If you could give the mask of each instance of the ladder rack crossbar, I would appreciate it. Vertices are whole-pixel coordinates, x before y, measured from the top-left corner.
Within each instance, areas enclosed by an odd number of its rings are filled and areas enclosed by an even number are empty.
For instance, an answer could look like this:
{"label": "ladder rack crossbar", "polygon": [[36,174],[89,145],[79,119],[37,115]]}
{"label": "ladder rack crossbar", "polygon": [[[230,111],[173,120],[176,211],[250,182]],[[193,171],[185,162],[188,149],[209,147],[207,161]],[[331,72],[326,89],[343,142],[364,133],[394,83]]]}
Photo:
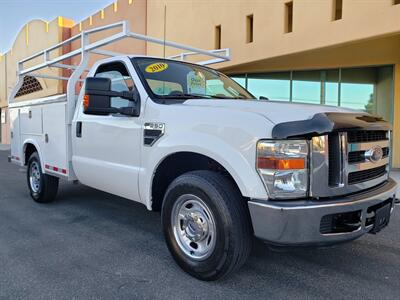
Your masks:
{"label": "ladder rack crossbar", "polygon": [[[29,76],[48,79],[53,79],[67,81],[70,79],[69,77],[57,76],[43,74],[35,73],[30,73]],[[80,79],[79,82],[83,82],[84,81]]]}
{"label": "ladder rack crossbar", "polygon": [[[26,75],[33,72],[53,65],[86,52],[90,52],[110,56],[122,55],[115,52],[98,49],[104,46],[114,43],[125,38],[130,38],[167,46],[187,51],[191,51],[169,57],[173,59],[180,57],[184,58],[190,55],[204,55],[219,59],[221,60],[210,60],[207,62],[215,62],[226,61],[230,59],[228,49],[205,50],[174,42],[148,36],[141,34],[128,31],[128,26],[127,21],[124,21],[92,29],[87,31],[83,31],[79,34],[68,39],[49,48],[34,54],[18,62],[19,69],[17,75]],[[88,36],[92,34],[116,28],[122,28],[120,32],[90,44],[84,45],[77,49],[59,56],[52,59],[48,59],[50,52],[69,44],[79,39],[88,39]],[[43,55],[44,57],[44,62],[33,66],[24,70],[24,64]],[[223,51],[226,55],[220,55]]]}
{"label": "ladder rack crossbar", "polygon": [[99,49],[93,49],[95,50],[91,50],[90,52],[96,54],[112,57],[121,56],[125,56],[128,54],[113,52],[115,51],[111,51]]}
{"label": "ladder rack crossbar", "polygon": [[[88,67],[90,54],[93,53],[112,57],[126,55],[100,48],[116,42],[126,38],[130,38],[183,50],[187,52],[169,57],[173,59],[179,58],[184,61],[187,56],[196,55],[201,55],[211,57],[211,59],[197,63],[203,65],[222,62],[230,60],[230,49],[205,50],[186,45],[149,36],[129,31],[129,25],[128,21],[122,21],[116,23],[91,29],[80,33],[46,49],[38,52],[18,62],[18,68],[17,72],[18,80],[9,97],[9,103],[12,103],[23,82],[23,78],[28,75],[34,77],[62,80],[68,80],[68,85],[67,89],[74,94],[74,87],[77,82],[81,81],[81,74],[88,71]],[[53,67],[74,70],[70,77],[47,75],[36,73],[40,70]],[[50,59],[50,52],[80,40],[80,46],[79,48]],[[118,32],[100,40],[90,43],[89,39],[90,35],[116,28],[120,29]],[[80,65],[74,65],[66,64],[61,62],[76,56],[80,56]],[[43,62],[26,68],[24,68],[24,64],[43,56]],[[73,94],[70,99],[74,99]]]}

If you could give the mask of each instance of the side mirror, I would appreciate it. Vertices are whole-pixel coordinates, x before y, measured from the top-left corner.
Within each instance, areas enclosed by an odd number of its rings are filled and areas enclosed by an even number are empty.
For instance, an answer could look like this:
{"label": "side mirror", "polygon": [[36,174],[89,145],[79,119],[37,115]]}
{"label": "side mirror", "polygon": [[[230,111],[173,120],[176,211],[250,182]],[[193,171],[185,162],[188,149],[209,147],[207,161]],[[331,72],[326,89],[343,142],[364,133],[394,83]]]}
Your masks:
{"label": "side mirror", "polygon": [[[105,78],[88,77],[85,81],[85,93],[83,101],[84,114],[101,115],[115,114],[119,113],[124,115],[133,116],[139,116],[140,112],[140,95],[136,89],[132,92],[128,91],[120,92],[116,92],[111,90],[111,79]],[[118,108],[111,107],[111,97],[120,97],[127,100],[131,101],[135,103],[132,107],[128,107]]]}
{"label": "side mirror", "polygon": [[270,100],[270,99],[264,96],[260,96],[259,99],[262,100]]}

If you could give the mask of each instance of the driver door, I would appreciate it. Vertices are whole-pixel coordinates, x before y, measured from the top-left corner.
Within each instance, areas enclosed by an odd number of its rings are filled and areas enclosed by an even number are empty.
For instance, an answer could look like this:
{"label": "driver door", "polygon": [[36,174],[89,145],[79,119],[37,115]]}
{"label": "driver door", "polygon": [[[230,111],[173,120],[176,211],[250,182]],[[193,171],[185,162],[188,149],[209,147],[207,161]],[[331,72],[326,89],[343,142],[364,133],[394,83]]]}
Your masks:
{"label": "driver door", "polygon": [[[88,115],[83,113],[82,104],[73,127],[74,142],[73,168],[80,182],[88,186],[140,202],[138,188],[138,176],[140,164],[141,136],[141,126],[140,117],[123,116],[119,114],[101,115]],[[104,64],[99,66],[94,77],[110,78],[112,91],[132,91],[135,87],[132,77],[123,61]],[[134,102],[114,96],[111,100],[111,106],[117,108],[133,106]]]}

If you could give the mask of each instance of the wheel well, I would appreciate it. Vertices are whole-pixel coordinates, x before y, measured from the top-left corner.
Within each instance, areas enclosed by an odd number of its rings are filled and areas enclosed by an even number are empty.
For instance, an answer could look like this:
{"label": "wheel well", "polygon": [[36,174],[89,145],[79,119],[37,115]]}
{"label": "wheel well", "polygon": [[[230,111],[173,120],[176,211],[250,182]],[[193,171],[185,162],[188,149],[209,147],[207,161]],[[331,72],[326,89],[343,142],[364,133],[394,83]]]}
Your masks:
{"label": "wheel well", "polygon": [[29,143],[25,145],[25,155],[24,153],[25,161],[24,160],[26,166],[31,155],[35,152],[37,152],[37,151],[36,147],[32,144]]}
{"label": "wheel well", "polygon": [[[225,168],[215,160],[201,154],[190,152],[179,152],[170,155],[163,160],[157,168],[153,177],[151,194],[152,198],[152,210],[157,211],[161,210],[164,195],[168,187],[174,179],[185,173],[196,170],[208,170],[217,172],[222,174],[231,180],[237,188],[237,185],[233,178]],[[239,187],[238,190],[240,192]]]}

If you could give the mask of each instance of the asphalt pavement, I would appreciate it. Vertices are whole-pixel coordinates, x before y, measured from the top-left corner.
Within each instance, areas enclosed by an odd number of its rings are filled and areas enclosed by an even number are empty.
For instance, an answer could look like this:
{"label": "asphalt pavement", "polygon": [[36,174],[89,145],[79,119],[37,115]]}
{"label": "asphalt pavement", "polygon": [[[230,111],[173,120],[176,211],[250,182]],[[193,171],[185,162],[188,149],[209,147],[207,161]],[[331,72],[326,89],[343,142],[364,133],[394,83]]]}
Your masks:
{"label": "asphalt pavement", "polygon": [[327,249],[306,249],[287,252],[274,252],[261,242],[255,241],[250,259],[240,271],[221,281],[213,282],[201,282],[184,273],[174,262],[167,249],[161,230],[159,213],[149,211],[142,205],[79,185],[61,183],[58,200],[51,204],[36,204],[29,198],[25,175],[17,166],[6,163],[8,152],[0,150],[0,299],[207,299],[387,299],[400,299],[400,205],[394,213],[389,227],[377,235],[367,235],[351,243]]}

